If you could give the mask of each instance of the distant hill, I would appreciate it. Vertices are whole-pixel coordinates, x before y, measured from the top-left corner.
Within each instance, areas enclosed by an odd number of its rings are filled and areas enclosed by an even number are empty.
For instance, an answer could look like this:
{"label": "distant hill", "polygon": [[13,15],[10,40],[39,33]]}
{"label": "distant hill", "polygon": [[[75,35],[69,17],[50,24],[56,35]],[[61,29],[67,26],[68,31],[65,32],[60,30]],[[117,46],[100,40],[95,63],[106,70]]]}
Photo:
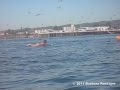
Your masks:
{"label": "distant hill", "polygon": [[86,23],[80,24],[76,24],[76,27],[90,27],[103,26],[108,26],[112,28],[119,29],[120,29],[120,20],[114,20],[110,21],[102,21],[98,22]]}
{"label": "distant hill", "polygon": [[[75,24],[76,28],[83,27],[90,27],[103,26],[109,26],[110,28],[119,29],[120,29],[120,20],[113,20],[111,21],[102,21],[98,22],[86,23],[79,24]],[[64,25],[58,26],[53,26],[41,27],[31,28],[27,28],[12,30],[11,29],[4,31],[8,33],[14,34],[18,32],[24,32],[24,33],[33,31],[37,29],[49,29],[58,30],[62,30],[63,28],[64,27],[69,26],[72,24],[68,24]]]}
{"label": "distant hill", "polygon": [[[75,24],[76,28],[83,27],[90,27],[103,26],[109,26],[110,28],[119,29],[120,29],[120,20],[113,20],[111,21],[102,21],[98,22],[86,23],[79,24]],[[57,26],[53,26],[43,27],[48,29],[49,27],[49,29],[60,30],[64,27],[69,26],[72,24],[65,24],[67,25]]]}

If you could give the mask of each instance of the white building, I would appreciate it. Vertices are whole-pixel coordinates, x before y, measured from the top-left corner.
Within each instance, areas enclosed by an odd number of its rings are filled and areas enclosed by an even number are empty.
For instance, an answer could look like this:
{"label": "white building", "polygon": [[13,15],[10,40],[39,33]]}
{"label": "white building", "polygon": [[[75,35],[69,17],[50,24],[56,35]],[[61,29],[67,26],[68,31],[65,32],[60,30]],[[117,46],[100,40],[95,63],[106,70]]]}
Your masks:
{"label": "white building", "polygon": [[70,27],[63,27],[63,31],[66,32],[72,32],[76,31],[76,28],[73,23]]}
{"label": "white building", "polygon": [[96,27],[81,27],[77,30],[82,32],[86,32],[89,31],[87,32],[92,31],[97,31]]}
{"label": "white building", "polygon": [[110,26],[99,26],[97,27],[80,27],[78,30],[82,32],[86,32],[89,31],[87,32],[92,31],[108,31],[109,27]]}
{"label": "white building", "polygon": [[47,33],[48,33],[48,30],[46,29],[42,29],[40,30],[35,30],[35,34]]}
{"label": "white building", "polygon": [[96,27],[97,31],[107,31],[109,28],[109,26],[98,26],[100,27]]}

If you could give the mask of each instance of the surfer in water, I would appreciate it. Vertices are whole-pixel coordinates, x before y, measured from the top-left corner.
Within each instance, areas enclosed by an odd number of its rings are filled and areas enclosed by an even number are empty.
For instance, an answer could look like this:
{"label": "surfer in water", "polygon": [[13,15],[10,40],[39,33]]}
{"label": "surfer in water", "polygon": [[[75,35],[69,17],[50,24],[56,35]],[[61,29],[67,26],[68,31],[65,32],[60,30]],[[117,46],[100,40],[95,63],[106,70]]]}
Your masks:
{"label": "surfer in water", "polygon": [[39,42],[39,44],[43,46],[47,46],[48,45],[47,40],[42,41],[44,42]]}
{"label": "surfer in water", "polygon": [[44,40],[44,41],[36,43],[28,44],[28,46],[35,47],[43,46],[47,46],[48,44],[47,40]]}

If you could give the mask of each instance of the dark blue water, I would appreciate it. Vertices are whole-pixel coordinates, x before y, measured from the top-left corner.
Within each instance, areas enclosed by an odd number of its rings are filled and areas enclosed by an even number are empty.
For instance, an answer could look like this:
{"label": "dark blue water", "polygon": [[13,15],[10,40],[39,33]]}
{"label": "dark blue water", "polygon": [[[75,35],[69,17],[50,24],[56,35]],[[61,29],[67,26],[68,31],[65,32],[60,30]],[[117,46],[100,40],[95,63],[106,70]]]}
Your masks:
{"label": "dark blue water", "polygon": [[[28,47],[26,46],[28,43],[37,42],[39,38],[22,39],[18,39],[0,40],[0,90],[120,90],[120,41],[118,41],[113,37],[116,35],[84,35],[86,36],[66,37],[61,37],[51,38],[47,39],[49,43],[49,45],[44,47]],[[76,85],[72,83],[77,82],[77,81],[82,82],[109,82],[116,83],[116,84],[111,86],[107,85]]]}

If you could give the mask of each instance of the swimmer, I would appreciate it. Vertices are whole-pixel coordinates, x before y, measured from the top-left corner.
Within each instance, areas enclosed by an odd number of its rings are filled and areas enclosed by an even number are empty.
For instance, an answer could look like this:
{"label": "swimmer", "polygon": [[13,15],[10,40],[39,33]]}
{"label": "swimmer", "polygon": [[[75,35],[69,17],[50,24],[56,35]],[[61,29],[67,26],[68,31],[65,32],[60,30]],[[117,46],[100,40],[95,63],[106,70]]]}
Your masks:
{"label": "swimmer", "polygon": [[39,45],[42,46],[47,46],[48,45],[47,40],[42,41],[44,42],[39,42]]}
{"label": "swimmer", "polygon": [[29,44],[27,46],[33,47],[46,46],[48,45],[47,40],[43,40],[45,41],[41,42]]}

